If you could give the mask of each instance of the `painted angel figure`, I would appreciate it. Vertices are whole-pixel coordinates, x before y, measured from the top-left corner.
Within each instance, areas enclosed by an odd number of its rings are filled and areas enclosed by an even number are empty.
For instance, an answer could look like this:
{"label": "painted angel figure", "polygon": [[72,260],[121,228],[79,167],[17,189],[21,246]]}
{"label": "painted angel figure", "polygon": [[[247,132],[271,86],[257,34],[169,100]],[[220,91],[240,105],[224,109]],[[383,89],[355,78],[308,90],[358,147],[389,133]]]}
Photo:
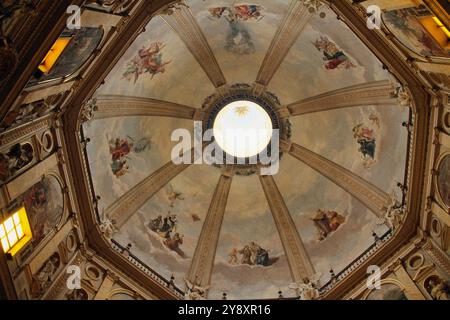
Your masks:
{"label": "painted angel figure", "polygon": [[232,265],[237,265],[238,263],[238,249],[234,247],[230,250],[230,251],[228,255],[228,263],[230,263]]}
{"label": "painted angel figure", "polygon": [[223,16],[224,13],[227,9],[227,7],[217,7],[215,8],[209,8],[208,10],[212,17],[219,19]]}
{"label": "painted angel figure", "polygon": [[316,48],[324,54],[323,60],[327,62],[325,68],[328,70],[336,69],[341,66],[347,69],[354,67],[356,67],[350,60],[346,54],[339,48],[338,48],[336,44],[332,42],[326,37],[321,36],[315,43],[313,43]]}
{"label": "painted angel figure", "polygon": [[262,7],[258,5],[235,5],[234,8],[235,16],[245,21],[252,19],[259,20],[263,18],[262,14],[261,13]]}
{"label": "painted angel figure", "polygon": [[133,143],[130,143],[127,138],[123,139],[117,138],[115,140],[111,139],[109,142],[110,153],[112,157],[112,160],[118,160],[126,156],[132,152],[133,148]]}
{"label": "painted angel figure", "polygon": [[174,207],[174,204],[176,200],[185,200],[182,193],[180,192],[175,191],[172,185],[170,184],[169,184],[167,192],[168,199],[170,203],[170,207]]}
{"label": "painted angel figure", "polygon": [[[362,154],[365,161],[365,167],[368,167],[376,161],[375,159],[377,143],[377,140],[375,136],[375,130],[366,126],[365,124],[361,123],[353,128],[353,135],[355,139],[359,145],[359,149],[358,151]],[[374,118],[370,120],[374,123]],[[379,119],[376,119],[375,122],[379,121]]]}
{"label": "painted angel figure", "polygon": [[162,50],[165,46],[162,42],[155,42],[150,44],[149,48],[143,47],[138,51],[138,55],[128,63],[127,67],[122,77],[128,80],[134,79],[134,83],[136,83],[140,75],[144,73],[151,73],[151,79],[153,79],[155,75],[166,72],[166,66],[172,62],[170,61],[163,61]]}
{"label": "painted angel figure", "polygon": [[206,294],[209,287],[202,287],[196,284],[195,281],[192,284],[188,279],[184,279],[185,282],[188,290],[185,296],[186,301],[187,300],[206,300]]}
{"label": "painted angel figure", "polygon": [[262,14],[262,6],[257,5],[241,4],[243,5],[238,5],[227,7],[221,7],[209,8],[208,10],[210,14],[213,18],[219,19],[223,17],[230,23],[235,23],[240,20],[245,21],[254,20],[259,21],[264,17]]}

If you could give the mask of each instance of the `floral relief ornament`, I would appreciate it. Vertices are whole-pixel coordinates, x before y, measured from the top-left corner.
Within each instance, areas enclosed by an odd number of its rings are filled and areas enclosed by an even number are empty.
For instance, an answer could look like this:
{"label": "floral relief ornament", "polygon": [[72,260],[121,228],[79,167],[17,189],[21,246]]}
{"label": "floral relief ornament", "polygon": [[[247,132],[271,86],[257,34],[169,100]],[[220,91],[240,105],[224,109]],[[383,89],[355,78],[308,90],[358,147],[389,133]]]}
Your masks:
{"label": "floral relief ornament", "polygon": [[93,99],[88,100],[83,106],[81,110],[81,121],[83,122],[87,122],[93,119],[95,111],[99,110],[98,109],[97,104],[97,99],[95,98],[91,98]]}

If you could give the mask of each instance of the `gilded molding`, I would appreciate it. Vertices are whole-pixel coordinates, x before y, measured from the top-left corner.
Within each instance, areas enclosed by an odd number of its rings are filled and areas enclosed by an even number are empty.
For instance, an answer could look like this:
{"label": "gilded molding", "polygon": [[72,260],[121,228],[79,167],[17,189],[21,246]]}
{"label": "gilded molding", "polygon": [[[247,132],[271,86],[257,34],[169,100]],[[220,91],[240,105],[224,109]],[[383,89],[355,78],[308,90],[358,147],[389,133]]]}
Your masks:
{"label": "gilded molding", "polygon": [[186,119],[193,119],[197,109],[187,106],[166,101],[162,101],[154,99],[133,97],[119,96],[110,95],[108,96],[98,96],[96,103],[96,109],[94,113],[94,119],[102,119],[116,117],[141,116],[151,116],[170,117]]}

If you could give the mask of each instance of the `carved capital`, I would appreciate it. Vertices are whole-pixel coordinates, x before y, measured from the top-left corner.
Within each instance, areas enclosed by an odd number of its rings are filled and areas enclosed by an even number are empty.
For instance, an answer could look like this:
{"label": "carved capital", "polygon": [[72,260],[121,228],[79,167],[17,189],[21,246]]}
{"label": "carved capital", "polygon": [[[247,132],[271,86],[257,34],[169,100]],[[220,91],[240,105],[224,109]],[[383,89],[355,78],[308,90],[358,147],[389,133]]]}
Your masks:
{"label": "carved capital", "polygon": [[87,122],[93,119],[94,115],[94,112],[98,110],[97,103],[97,99],[95,98],[93,98],[89,100],[85,102],[85,103],[82,107],[80,113],[80,119],[82,123]]}

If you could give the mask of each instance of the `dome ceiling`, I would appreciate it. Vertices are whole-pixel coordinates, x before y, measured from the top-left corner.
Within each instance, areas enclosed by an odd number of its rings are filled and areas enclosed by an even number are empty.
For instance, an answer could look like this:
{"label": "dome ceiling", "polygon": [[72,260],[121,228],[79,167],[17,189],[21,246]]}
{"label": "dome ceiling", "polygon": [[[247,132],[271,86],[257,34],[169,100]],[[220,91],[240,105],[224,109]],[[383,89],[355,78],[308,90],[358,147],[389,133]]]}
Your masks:
{"label": "dome ceiling", "polygon": [[[282,106],[294,106],[300,101],[350,87],[371,84],[390,84],[390,76],[379,61],[335,14],[324,5],[320,9],[325,18],[313,13],[289,50],[283,55],[281,49],[273,54],[281,55],[279,67],[267,76],[262,72],[266,55],[273,47],[272,42],[281,35],[279,27],[297,10],[297,1],[277,0],[258,0],[242,6],[235,1],[209,1],[191,0],[179,9],[193,18],[199,28],[186,29],[202,32],[218,65],[212,67],[200,53],[192,50],[184,33],[177,29],[177,15],[163,15],[154,17],[116,65],[95,95],[98,101],[106,101],[114,108],[116,101],[141,98],[200,109],[208,96],[227,89],[219,79],[224,79],[228,86],[235,84],[254,84],[258,78],[279,99]],[[401,193],[397,185],[405,180],[408,132],[401,123],[409,121],[409,109],[396,104],[395,98],[383,102],[330,110],[331,106],[321,105],[321,111],[290,117],[291,141],[345,168],[390,196],[393,191],[401,201]],[[235,175],[232,181],[218,240],[209,288],[209,298],[221,298],[224,291],[231,298],[275,298],[281,289],[285,297],[296,294],[289,288],[293,281],[284,247],[258,175]],[[293,156],[286,154],[281,159],[279,172],[274,179],[322,285],[330,280],[330,267],[338,273],[374,243],[373,230],[380,236],[388,230],[376,215],[353,195]],[[125,246],[131,244],[133,254],[167,279],[174,275],[176,285],[182,288],[190,268],[214,192],[222,174],[219,168],[206,165],[191,165],[145,200],[145,204],[117,226],[113,239]],[[176,129],[183,128],[193,132],[193,120],[172,117],[131,115],[127,117],[98,117],[84,125],[84,135],[91,139],[87,151],[95,193],[101,196],[98,209],[105,214],[132,189],[169,162],[175,142],[171,142],[171,134]],[[168,245],[160,228],[155,227],[159,215],[164,218],[170,215],[176,216],[176,229],[169,230],[171,240],[177,235],[184,238],[177,248]],[[247,258],[245,250],[254,245],[266,250],[268,255],[257,261]],[[152,62],[141,69],[139,54],[152,56]],[[330,217],[325,227],[319,218],[324,215]],[[239,17],[229,15],[237,10],[247,13]],[[190,34],[188,38],[195,42],[197,34]]]}

